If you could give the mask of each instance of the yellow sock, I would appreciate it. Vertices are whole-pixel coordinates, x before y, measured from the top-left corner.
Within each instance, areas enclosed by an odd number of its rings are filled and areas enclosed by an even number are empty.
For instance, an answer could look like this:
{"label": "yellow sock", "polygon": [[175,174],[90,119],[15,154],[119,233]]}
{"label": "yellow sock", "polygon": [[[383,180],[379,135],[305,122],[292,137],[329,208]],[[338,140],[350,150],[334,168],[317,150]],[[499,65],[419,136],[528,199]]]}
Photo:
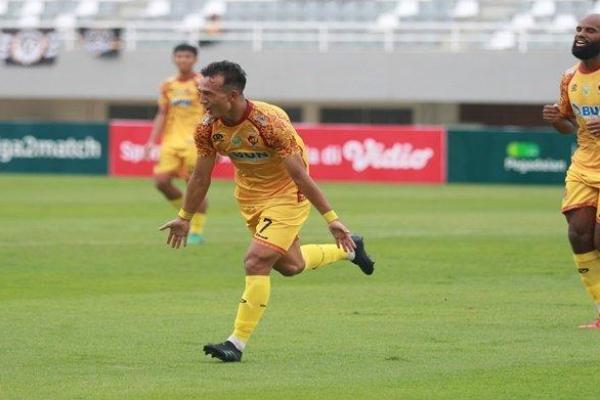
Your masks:
{"label": "yellow sock", "polygon": [[169,203],[177,210],[178,210],[182,207],[183,203],[183,197],[180,197],[176,199],[169,200]]}
{"label": "yellow sock", "polygon": [[597,304],[600,303],[600,252],[596,251],[580,254],[575,254],[574,259],[576,264],[582,281],[587,290]]}
{"label": "yellow sock", "polygon": [[204,213],[195,213],[190,223],[190,232],[196,234],[202,234],[204,230],[204,226],[206,221],[207,215]]}
{"label": "yellow sock", "polygon": [[234,331],[232,336],[240,340],[245,343],[248,340],[262,316],[268,303],[270,292],[270,276],[266,275],[251,275],[246,277],[246,286],[239,305],[234,325]]}
{"label": "yellow sock", "polygon": [[319,268],[337,261],[347,259],[347,253],[342,249],[333,244],[310,244],[301,246],[301,252],[305,262],[305,270],[309,269],[313,270]]}

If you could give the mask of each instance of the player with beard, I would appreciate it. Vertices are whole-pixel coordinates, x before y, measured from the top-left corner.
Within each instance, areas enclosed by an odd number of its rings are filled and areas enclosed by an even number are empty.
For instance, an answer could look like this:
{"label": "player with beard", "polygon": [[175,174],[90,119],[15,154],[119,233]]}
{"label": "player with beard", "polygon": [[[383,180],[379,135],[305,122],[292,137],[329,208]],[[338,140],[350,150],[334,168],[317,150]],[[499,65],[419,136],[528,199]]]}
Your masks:
{"label": "player with beard", "polygon": [[[560,98],[557,104],[544,106],[543,118],[562,134],[577,133],[577,149],[573,154],[571,164],[566,175],[564,197],[562,203],[562,211],[568,221],[568,236],[574,255],[574,260],[583,283],[596,305],[598,313],[600,313],[600,216],[598,206],[600,192],[600,14],[591,14],[584,17],[578,24],[572,48],[572,54],[581,61],[563,74],[560,86]],[[600,315],[595,321],[580,326],[580,328],[600,329]]]}

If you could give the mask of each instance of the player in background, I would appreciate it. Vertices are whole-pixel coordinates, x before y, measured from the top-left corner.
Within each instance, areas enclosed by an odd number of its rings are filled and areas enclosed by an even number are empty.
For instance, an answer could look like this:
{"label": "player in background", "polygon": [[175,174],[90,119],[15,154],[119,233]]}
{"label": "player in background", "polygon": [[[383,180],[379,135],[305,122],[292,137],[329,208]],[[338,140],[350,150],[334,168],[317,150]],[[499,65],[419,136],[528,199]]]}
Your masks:
{"label": "player in background", "polygon": [[[183,194],[174,184],[173,179],[178,177],[187,180],[196,164],[197,155],[194,142],[195,128],[202,119],[205,111],[200,103],[197,86],[200,75],[192,70],[197,60],[197,48],[187,44],[180,44],[173,49],[173,62],[179,71],[176,75],[165,80],[161,86],[157,113],[154,119],[151,134],[145,148],[146,159],[148,159],[151,149],[157,141],[158,137],[162,135],[159,160],[154,168],[154,181],[156,187],[178,211],[183,205]],[[186,241],[191,244],[199,244],[204,241],[203,232],[206,219],[207,203],[205,198],[194,211],[189,236]]]}
{"label": "player in background", "polygon": [[[184,204],[176,219],[160,227],[169,230],[168,243],[175,248],[185,245],[190,219],[207,192],[211,182],[211,175],[217,154],[230,156],[235,168],[236,198],[252,238],[244,259],[246,284],[237,312],[233,332],[224,343],[205,345],[204,352],[226,362],[240,361],[247,342],[261,318],[269,301],[270,291],[270,273],[274,269],[285,276],[292,276],[307,270],[319,269],[336,261],[349,260],[368,275],[373,273],[374,262],[367,255],[362,237],[351,234],[348,228],[342,223],[324,195],[309,175],[307,153],[303,142],[283,110],[267,103],[247,101],[243,93],[246,82],[245,73],[238,64],[224,61],[210,64],[203,69],[199,85],[201,100],[207,112],[205,119],[199,124],[195,138],[199,157],[188,185]],[[311,209],[311,203],[323,216],[337,244],[310,244],[301,246],[298,235]]]}
{"label": "player in background", "polygon": [[[600,215],[598,211],[600,188],[600,14],[591,14],[584,17],[578,24],[572,47],[572,54],[581,61],[566,71],[562,77],[560,85],[560,98],[557,104],[544,106],[542,118],[562,134],[577,133],[577,148],[572,157],[571,164],[566,175],[564,197],[562,203],[562,210],[568,222],[568,238],[574,254],[574,260],[583,284],[593,299],[600,315]],[[595,321],[581,325],[580,328],[600,329],[600,316]]]}

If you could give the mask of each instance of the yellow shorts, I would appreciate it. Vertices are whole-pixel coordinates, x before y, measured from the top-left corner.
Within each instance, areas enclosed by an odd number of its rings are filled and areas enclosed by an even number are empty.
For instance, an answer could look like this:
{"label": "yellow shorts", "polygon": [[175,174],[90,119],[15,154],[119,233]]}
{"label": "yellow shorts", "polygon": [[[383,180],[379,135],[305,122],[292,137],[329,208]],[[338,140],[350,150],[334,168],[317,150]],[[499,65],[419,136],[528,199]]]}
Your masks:
{"label": "yellow shorts", "polygon": [[[564,213],[574,209],[586,207],[592,207],[597,208],[600,194],[600,173],[590,173],[571,166],[568,170],[565,180],[565,190],[561,210]],[[597,212],[596,219],[600,221],[600,216]]]}
{"label": "yellow shorts", "polygon": [[240,205],[240,211],[246,222],[247,226],[255,240],[273,249],[282,254],[285,254],[296,239],[300,231],[310,212],[311,206],[309,201],[305,200],[299,203],[290,203],[266,205],[262,207]]}
{"label": "yellow shorts", "polygon": [[154,167],[154,174],[172,173],[172,174],[184,177],[189,176],[193,170],[197,160],[197,151],[194,145],[183,147],[162,146],[160,149],[160,154],[158,162]]}

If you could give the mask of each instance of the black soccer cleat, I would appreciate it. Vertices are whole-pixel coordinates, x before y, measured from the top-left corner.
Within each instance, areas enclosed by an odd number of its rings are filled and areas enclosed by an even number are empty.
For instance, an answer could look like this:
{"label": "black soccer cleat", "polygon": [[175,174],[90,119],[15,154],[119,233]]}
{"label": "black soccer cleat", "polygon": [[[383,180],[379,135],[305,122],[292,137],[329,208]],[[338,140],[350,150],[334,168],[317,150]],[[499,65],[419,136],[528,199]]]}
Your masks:
{"label": "black soccer cleat", "polygon": [[352,240],[356,243],[355,253],[355,257],[351,262],[355,264],[367,275],[371,275],[374,271],[374,265],[375,263],[369,256],[366,252],[364,244],[364,240],[362,236],[352,235]]}
{"label": "black soccer cleat", "polygon": [[209,344],[205,345],[203,349],[205,354],[209,355],[213,358],[217,358],[224,362],[240,362],[242,357],[242,352],[237,349],[234,344],[229,341],[225,341],[225,342],[217,344]]}

